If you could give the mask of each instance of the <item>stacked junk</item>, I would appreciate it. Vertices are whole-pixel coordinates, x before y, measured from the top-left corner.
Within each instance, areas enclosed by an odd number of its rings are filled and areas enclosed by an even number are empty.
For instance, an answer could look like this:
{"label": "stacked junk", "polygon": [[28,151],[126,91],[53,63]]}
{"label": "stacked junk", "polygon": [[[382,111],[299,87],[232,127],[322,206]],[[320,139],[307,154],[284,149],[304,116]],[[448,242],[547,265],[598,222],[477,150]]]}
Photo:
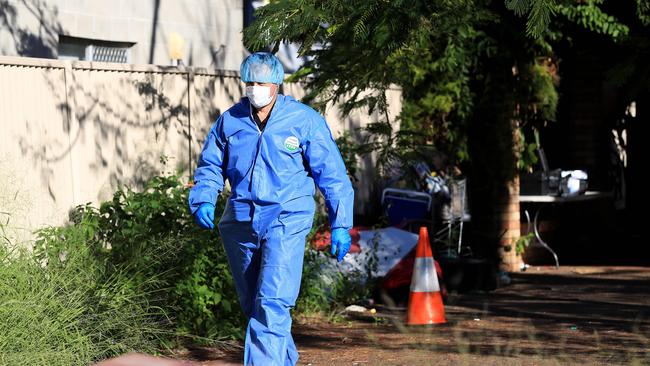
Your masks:
{"label": "stacked junk", "polygon": [[[471,249],[464,241],[464,232],[470,221],[466,191],[466,180],[458,177],[452,178],[431,170],[425,163],[419,163],[414,166],[416,189],[409,189],[389,187],[382,190],[381,203],[389,225],[385,228],[375,229],[364,227],[354,227],[351,231],[353,243],[349,254],[340,265],[335,263],[327,264],[334,267],[330,273],[345,272],[354,273],[363,281],[365,276],[380,280],[374,298],[398,308],[407,306],[407,325],[446,323],[443,302],[448,290],[456,291],[493,289],[477,283],[490,277],[480,269],[467,270],[467,263],[480,260],[473,258]],[[328,231],[320,231],[313,242],[315,249],[324,250],[330,243]],[[354,305],[347,310],[362,313],[368,310],[363,307]],[[373,306],[374,301],[364,304]]]}

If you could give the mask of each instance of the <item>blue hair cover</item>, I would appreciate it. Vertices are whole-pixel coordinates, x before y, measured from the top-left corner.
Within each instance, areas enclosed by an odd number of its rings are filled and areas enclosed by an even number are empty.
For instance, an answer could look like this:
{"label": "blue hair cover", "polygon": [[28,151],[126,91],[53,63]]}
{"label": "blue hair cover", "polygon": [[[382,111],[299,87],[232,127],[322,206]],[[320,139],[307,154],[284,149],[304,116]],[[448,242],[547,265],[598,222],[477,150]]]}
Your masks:
{"label": "blue hair cover", "polygon": [[282,84],[284,77],[284,69],[279,59],[271,53],[267,52],[256,52],[245,58],[240,67],[240,73],[242,82],[246,83],[251,82]]}

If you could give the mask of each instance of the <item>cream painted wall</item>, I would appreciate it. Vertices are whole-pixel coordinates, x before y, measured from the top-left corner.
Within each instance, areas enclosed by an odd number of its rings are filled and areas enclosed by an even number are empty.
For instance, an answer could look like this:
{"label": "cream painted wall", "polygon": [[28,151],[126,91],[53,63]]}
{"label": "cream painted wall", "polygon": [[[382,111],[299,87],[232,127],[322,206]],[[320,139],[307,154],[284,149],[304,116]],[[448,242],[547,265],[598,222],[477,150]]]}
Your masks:
{"label": "cream painted wall", "polygon": [[[237,72],[217,72],[206,69],[62,61],[0,56],[0,222],[14,242],[26,242],[31,239],[33,230],[48,225],[60,225],[67,221],[69,209],[89,202],[94,204],[110,198],[117,187],[123,185],[137,188],[155,174],[182,171],[189,182],[189,166],[195,166],[207,132],[217,116],[239,100],[243,91]],[[335,105],[324,115],[335,136],[377,120],[377,117],[360,110],[342,118]],[[361,161],[360,181],[356,186],[356,213],[364,212],[364,204],[369,199],[374,163],[372,157]],[[390,117],[394,118],[401,108],[401,93],[397,90],[389,90]],[[299,99],[305,94],[301,84],[285,84],[285,93]],[[166,165],[161,162],[161,155],[167,158]]]}
{"label": "cream painted wall", "polygon": [[168,53],[168,38],[173,31],[184,38],[184,65],[236,70],[246,53],[242,43],[243,15],[243,2],[234,0],[27,0],[0,0],[0,55],[51,58],[57,58],[60,34],[76,37],[118,42],[133,42],[132,53],[132,64],[143,64],[170,65]]}

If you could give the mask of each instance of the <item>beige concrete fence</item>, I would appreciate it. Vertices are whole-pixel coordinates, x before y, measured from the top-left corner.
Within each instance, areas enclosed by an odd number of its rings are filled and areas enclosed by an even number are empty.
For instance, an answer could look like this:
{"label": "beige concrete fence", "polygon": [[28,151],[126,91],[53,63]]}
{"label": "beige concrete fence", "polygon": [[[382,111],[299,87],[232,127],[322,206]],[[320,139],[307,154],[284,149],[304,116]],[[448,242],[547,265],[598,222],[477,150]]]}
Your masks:
{"label": "beige concrete fence", "polygon": [[[59,225],[67,220],[69,210],[77,205],[109,199],[118,186],[126,185],[137,188],[155,174],[181,172],[188,181],[207,131],[218,115],[241,98],[242,89],[237,72],[144,65],[132,65],[6,57],[0,57],[0,221],[6,236],[18,243],[28,242],[32,237],[33,230],[48,225]],[[361,110],[341,119],[335,105],[326,112],[326,118],[336,137],[344,130],[353,130],[377,119]],[[373,166],[371,159],[362,160],[357,202],[360,212],[368,198]],[[402,107],[400,90],[390,90],[388,97],[391,102],[390,115],[393,119]],[[299,98],[305,94],[301,84],[286,84],[285,93]]]}

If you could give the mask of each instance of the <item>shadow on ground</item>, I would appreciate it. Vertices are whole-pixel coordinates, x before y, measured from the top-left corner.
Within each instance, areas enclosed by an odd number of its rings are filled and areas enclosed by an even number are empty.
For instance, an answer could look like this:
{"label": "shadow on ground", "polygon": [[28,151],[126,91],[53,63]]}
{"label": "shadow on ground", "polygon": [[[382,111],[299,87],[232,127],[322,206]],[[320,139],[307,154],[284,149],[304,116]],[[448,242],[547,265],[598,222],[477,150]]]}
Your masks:
{"label": "shadow on ground", "polygon": [[[469,364],[492,365],[607,365],[650,364],[650,268],[637,267],[534,267],[525,272],[513,274],[511,285],[489,293],[453,294],[447,299],[445,307],[448,324],[417,329],[406,327],[400,322],[404,315],[403,310],[378,310],[387,317],[366,321],[353,320],[331,323],[319,317],[297,318],[293,334],[301,354],[300,365],[448,365]],[[241,363],[242,349],[193,355],[209,364],[218,360]]]}

